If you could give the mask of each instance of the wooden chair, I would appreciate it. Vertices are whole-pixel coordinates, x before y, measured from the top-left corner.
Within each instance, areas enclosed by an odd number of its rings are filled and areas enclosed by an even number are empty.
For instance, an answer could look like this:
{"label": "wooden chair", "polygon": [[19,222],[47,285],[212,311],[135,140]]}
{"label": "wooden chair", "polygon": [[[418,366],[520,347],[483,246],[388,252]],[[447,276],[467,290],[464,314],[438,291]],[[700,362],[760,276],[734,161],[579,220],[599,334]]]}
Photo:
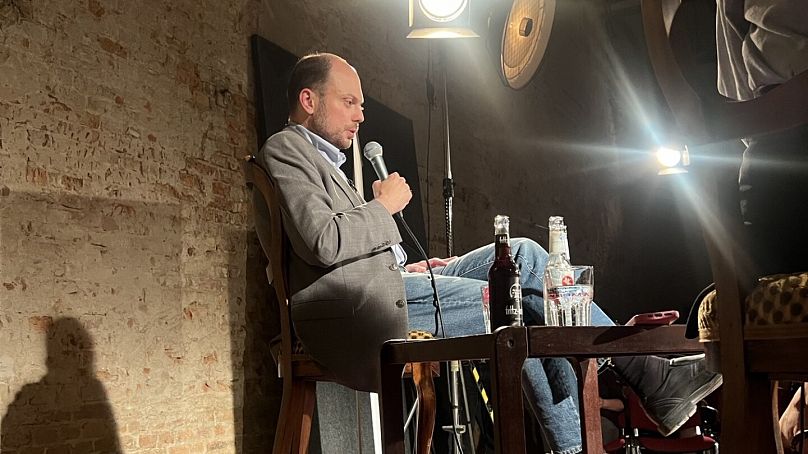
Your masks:
{"label": "wooden chair", "polygon": [[[709,166],[693,169],[699,178],[699,188],[709,222],[703,222],[703,231],[709,254],[715,285],[719,340],[705,343],[708,355],[718,365],[724,377],[723,404],[721,410],[722,450],[735,454],[765,454],[783,451],[777,429],[777,401],[773,393],[772,380],[783,379],[808,380],[808,362],[804,355],[808,348],[808,324],[744,326],[746,297],[755,285],[754,266],[743,252],[742,224],[739,211],[737,170]],[[662,10],[675,11],[678,6],[664,5],[668,0],[642,0],[642,13],[648,49],[655,75],[675,118],[679,131],[693,144],[715,143],[760,133],[778,131],[808,123],[808,70],[760,97],[747,102],[730,102],[713,95],[701,94],[690,85],[685,77],[688,65],[687,54],[680,46],[687,36],[673,36],[665,26]]]}
{"label": "wooden chair", "polygon": [[[279,374],[283,381],[283,392],[272,454],[303,454],[308,452],[311,427],[316,397],[316,382],[334,382],[334,376],[306,353],[294,334],[287,291],[286,263],[289,245],[282,224],[278,196],[273,183],[265,170],[259,166],[253,156],[247,156],[243,163],[243,169],[248,187],[254,191],[256,212],[263,211],[264,219],[268,219],[269,225],[256,222],[256,228],[262,247],[270,262],[272,284],[278,301],[281,332],[277,354],[273,353],[279,368]],[[416,389],[418,408],[417,453],[429,454],[435,419],[435,394],[433,378],[438,366],[427,363],[415,363],[409,366]],[[412,331],[409,337],[414,338],[432,337],[427,333]]]}

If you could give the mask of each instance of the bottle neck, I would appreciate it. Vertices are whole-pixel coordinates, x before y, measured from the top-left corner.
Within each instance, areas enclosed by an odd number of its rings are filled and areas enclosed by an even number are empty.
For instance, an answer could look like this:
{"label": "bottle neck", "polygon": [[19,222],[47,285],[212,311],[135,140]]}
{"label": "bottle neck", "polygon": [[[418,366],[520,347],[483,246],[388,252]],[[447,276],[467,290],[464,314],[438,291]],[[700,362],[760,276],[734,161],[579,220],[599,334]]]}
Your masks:
{"label": "bottle neck", "polygon": [[569,249],[566,231],[554,229],[550,231],[549,251],[548,251],[550,255],[564,255],[567,260],[570,260],[569,253]]}
{"label": "bottle neck", "polygon": [[509,233],[501,233],[496,235],[495,236],[495,255],[497,259],[502,259],[509,258],[511,253]]}

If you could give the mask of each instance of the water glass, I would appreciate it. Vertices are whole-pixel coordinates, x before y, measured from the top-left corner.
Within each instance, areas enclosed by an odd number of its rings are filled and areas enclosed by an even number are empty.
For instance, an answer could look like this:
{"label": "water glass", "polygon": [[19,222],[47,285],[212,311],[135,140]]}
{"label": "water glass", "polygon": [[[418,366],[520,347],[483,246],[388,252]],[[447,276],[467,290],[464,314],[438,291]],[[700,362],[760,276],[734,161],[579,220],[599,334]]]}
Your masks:
{"label": "water glass", "polygon": [[572,265],[572,271],[573,277],[571,285],[558,286],[547,289],[547,295],[544,295],[545,321],[547,326],[591,326],[591,305],[593,297],[594,275],[592,266],[582,265]]}
{"label": "water glass", "polygon": [[481,287],[483,318],[485,327],[485,331],[487,334],[491,334],[490,313],[490,308],[489,304],[490,300],[489,293],[489,286],[486,284]]}

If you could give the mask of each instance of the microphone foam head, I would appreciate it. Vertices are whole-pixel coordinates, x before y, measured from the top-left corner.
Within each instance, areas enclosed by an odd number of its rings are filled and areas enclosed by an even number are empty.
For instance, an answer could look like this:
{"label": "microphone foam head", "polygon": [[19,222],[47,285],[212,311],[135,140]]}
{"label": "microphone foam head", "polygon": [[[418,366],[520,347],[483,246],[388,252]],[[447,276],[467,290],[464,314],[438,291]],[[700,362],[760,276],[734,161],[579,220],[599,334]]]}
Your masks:
{"label": "microphone foam head", "polygon": [[366,159],[370,160],[383,154],[383,150],[381,145],[378,142],[372,141],[366,144],[363,150],[363,154]]}

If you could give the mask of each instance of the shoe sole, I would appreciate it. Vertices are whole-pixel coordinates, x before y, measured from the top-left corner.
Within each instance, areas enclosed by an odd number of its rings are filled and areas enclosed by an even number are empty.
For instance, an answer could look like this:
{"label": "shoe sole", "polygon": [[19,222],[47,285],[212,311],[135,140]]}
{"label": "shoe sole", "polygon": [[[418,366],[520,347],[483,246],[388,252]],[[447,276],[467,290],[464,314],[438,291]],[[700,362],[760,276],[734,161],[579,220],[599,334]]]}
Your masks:
{"label": "shoe sole", "polygon": [[[674,433],[694,415],[697,409],[697,403],[705,398],[723,384],[723,378],[721,374],[717,374],[714,378],[706,383],[685,399],[677,406],[668,413],[668,422],[676,423],[668,427],[666,422],[662,422],[657,425],[657,429],[662,435],[666,437]],[[657,421],[646,410],[642,407],[646,415],[652,421]]]}

